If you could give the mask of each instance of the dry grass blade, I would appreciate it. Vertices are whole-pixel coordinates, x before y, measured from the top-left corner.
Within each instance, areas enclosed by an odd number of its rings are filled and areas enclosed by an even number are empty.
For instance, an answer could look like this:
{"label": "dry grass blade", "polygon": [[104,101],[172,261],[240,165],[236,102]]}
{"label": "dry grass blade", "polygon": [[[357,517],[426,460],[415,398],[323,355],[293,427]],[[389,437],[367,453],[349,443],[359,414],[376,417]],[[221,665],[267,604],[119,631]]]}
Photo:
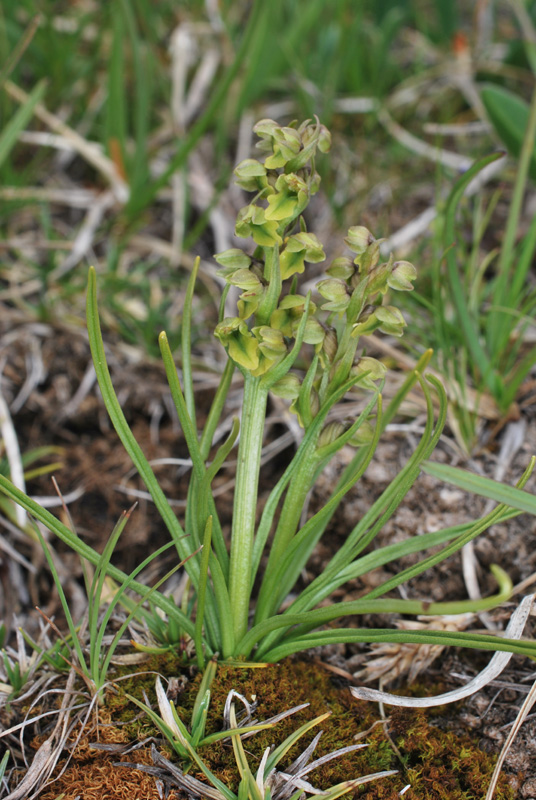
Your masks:
{"label": "dry grass blade", "polygon": [[[406,643],[385,643],[372,646],[370,653],[363,657],[365,664],[363,668],[353,674],[354,680],[369,682],[381,680],[382,685],[388,685],[402,676],[406,676],[407,683],[412,684],[420,674],[426,670],[445,649],[443,645]],[[429,619],[425,621],[403,620],[396,623],[398,629],[405,630],[417,630],[430,629],[452,631],[462,631],[475,620],[476,614],[466,614],[458,617],[440,617]]]}
{"label": "dry grass blade", "polygon": [[492,800],[504,761],[509,750],[522,725],[536,701],[536,681],[532,686],[527,696],[520,709],[515,721],[499,755],[486,796],[485,800]]}
{"label": "dry grass blade", "polygon": [[[417,708],[432,707],[458,701],[475,693],[495,679],[505,668],[512,657],[512,653],[504,652],[496,652],[486,668],[465,685],[456,689],[434,697],[415,698],[398,696],[393,694],[363,687],[351,687],[350,691],[354,697],[375,702],[381,702],[391,705]],[[505,637],[519,639],[522,634],[526,622],[530,613],[535,595],[529,595],[524,598],[513,614],[505,632]]]}
{"label": "dry grass blade", "polygon": [[[76,695],[73,690],[75,677],[75,671],[71,670],[66,683],[65,692],[55,727],[51,734],[41,745],[36,753],[30,766],[20,784],[3,800],[33,800],[37,798],[57,765],[60,756],[65,746],[68,734],[68,725],[71,711],[74,704]],[[5,730],[4,735],[9,732]]]}
{"label": "dry grass blade", "polygon": [[[0,432],[5,449],[7,459],[9,466],[11,479],[14,485],[22,491],[25,491],[25,482],[21,456],[17,437],[9,411],[7,404],[0,393]],[[27,519],[26,511],[20,506],[16,504],[15,511],[17,523],[21,528],[25,527]]]}
{"label": "dry grass blade", "polygon": [[424,157],[428,158],[434,162],[458,171],[463,171],[469,168],[472,164],[472,160],[464,156],[433,146],[413,135],[394,120],[386,109],[384,108],[379,110],[378,115],[378,119],[386,129],[396,140],[409,149]]}
{"label": "dry grass blade", "polygon": [[[67,139],[75,150],[102,175],[108,180],[117,200],[124,203],[128,200],[130,191],[127,184],[118,173],[117,168],[113,161],[105,156],[99,146],[94,143],[88,141],[67,125],[57,116],[49,111],[41,104],[37,104],[34,111],[35,115],[50,128]],[[5,88],[8,94],[20,103],[27,103],[29,99],[28,94],[10,81],[6,81]]]}
{"label": "dry grass blade", "polygon": [[73,244],[72,250],[60,266],[50,274],[51,279],[56,280],[65,274],[78,264],[87,254],[91,247],[97,230],[101,223],[107,210],[113,206],[115,202],[115,197],[113,191],[106,191],[97,198],[90,207],[83,223],[78,232]]}
{"label": "dry grass blade", "polygon": [[[209,798],[209,800],[225,800],[224,795],[216,789],[188,775],[186,775],[175,765],[159,753],[153,744],[151,748],[151,753],[155,766],[159,766],[164,768],[167,773],[163,776],[168,780],[170,780],[190,795],[201,798]],[[143,765],[138,765],[138,768],[148,772],[148,768]],[[120,765],[125,767],[125,764]]]}

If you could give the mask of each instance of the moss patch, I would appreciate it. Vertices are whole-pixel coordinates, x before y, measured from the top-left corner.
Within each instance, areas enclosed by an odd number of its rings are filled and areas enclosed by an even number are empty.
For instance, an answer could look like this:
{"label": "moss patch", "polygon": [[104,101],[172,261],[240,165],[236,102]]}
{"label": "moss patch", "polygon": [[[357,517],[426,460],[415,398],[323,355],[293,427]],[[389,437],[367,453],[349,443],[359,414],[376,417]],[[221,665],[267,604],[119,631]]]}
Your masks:
{"label": "moss patch", "polygon": [[[331,716],[310,732],[287,754],[280,768],[286,768],[307,745],[319,730],[324,730],[313,758],[357,742],[369,746],[321,766],[306,777],[314,786],[325,790],[337,783],[384,770],[397,769],[398,775],[372,782],[358,789],[354,796],[375,800],[397,800],[402,789],[409,783],[411,787],[404,795],[405,800],[481,800],[485,795],[496,760],[468,739],[433,726],[434,712],[393,708],[385,725],[378,720],[376,705],[355,700],[347,689],[316,664],[303,661],[287,660],[282,663],[264,668],[238,668],[219,665],[211,690],[211,702],[207,720],[207,734],[222,730],[224,704],[229,690],[234,689],[251,701],[255,695],[258,704],[254,719],[260,722],[292,707],[308,702],[309,707],[282,721],[273,728],[245,740],[244,744],[251,768],[254,772],[266,747],[277,745],[306,721],[330,710]],[[197,675],[182,688],[185,671],[181,661],[170,656],[146,662],[144,674],[117,681],[115,691],[106,696],[107,710],[120,726],[121,736],[134,740],[161,735],[125,697],[125,691],[142,699],[144,691],[152,705],[157,701],[154,694],[155,671],[168,678],[181,678],[175,705],[180,716],[188,725],[201,677]],[[239,779],[231,744],[220,742],[200,749],[200,755],[219,779],[236,792]],[[88,749],[86,744],[82,758],[86,775],[95,769],[100,781],[107,780],[106,773],[112,773],[115,786],[124,779],[111,762],[128,759]],[[495,800],[514,800],[516,793],[504,777],[496,790]],[[75,763],[66,770],[62,791],[69,785],[69,774],[72,769],[78,770],[75,784],[79,794],[80,759],[75,757]],[[83,796],[92,797],[90,786],[85,786]],[[203,775],[192,769],[191,774],[202,781]],[[57,796],[59,787],[55,784],[50,798]],[[68,789],[64,800],[77,796]],[[127,760],[141,761],[137,754]],[[395,743],[401,756],[396,753],[391,741]],[[144,781],[154,780],[145,774]],[[128,781],[134,773],[128,771]]]}

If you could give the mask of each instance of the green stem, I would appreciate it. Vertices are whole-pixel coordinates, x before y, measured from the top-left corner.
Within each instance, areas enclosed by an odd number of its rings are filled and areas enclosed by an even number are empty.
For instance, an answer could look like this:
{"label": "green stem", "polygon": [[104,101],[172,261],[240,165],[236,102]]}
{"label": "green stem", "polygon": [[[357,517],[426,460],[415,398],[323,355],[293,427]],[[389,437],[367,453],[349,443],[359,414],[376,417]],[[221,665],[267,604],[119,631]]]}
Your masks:
{"label": "green stem", "polygon": [[296,471],[289,485],[270,551],[268,562],[265,571],[265,576],[256,605],[256,621],[261,621],[277,610],[274,605],[279,600],[279,593],[270,582],[270,577],[274,574],[298,528],[306,497],[312,485],[318,461],[314,456],[303,459],[300,469]]}
{"label": "green stem", "polygon": [[230,598],[233,620],[233,625],[236,642],[246,634],[248,624],[253,546],[255,530],[258,485],[261,453],[268,391],[257,378],[246,372],[244,386],[242,420],[238,456],[234,502],[229,576]]}
{"label": "green stem", "polygon": [[264,247],[265,277],[269,283],[266,293],[255,315],[255,321],[256,325],[269,325],[271,315],[276,308],[281,295],[282,283],[279,261],[279,248],[276,244],[274,247]]}

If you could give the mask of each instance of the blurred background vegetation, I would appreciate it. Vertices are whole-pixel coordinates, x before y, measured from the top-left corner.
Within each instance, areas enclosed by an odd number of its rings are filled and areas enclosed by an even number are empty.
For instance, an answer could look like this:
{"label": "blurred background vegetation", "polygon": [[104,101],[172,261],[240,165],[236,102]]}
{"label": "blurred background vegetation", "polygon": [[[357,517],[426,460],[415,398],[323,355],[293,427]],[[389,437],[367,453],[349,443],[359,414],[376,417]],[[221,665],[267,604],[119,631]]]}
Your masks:
{"label": "blurred background vegetation", "polygon": [[[365,224],[401,257],[415,261],[419,274],[416,293],[407,299],[408,334],[396,346],[403,367],[430,345],[436,350],[435,365],[451,388],[459,435],[469,451],[476,440],[478,419],[507,419],[533,364],[534,276],[532,267],[536,236],[532,177],[536,172],[530,157],[520,183],[521,149],[528,123],[536,59],[536,3],[531,0],[307,0],[189,0],[48,1],[38,11],[33,0],[2,4],[0,20],[0,302],[40,320],[82,325],[88,263],[98,270],[105,326],[151,356],[157,355],[157,333],[165,327],[174,346],[178,344],[182,291],[195,255],[202,256],[200,307],[213,319],[220,291],[211,254],[233,245],[233,221],[244,200],[232,182],[232,166],[252,152],[251,124],[264,116],[286,123],[316,116],[333,131],[333,152],[319,163],[324,185],[310,224],[325,242],[328,259],[341,253],[334,244],[349,225]],[[474,161],[502,147],[511,154],[478,174],[480,182],[448,205],[449,194]],[[193,335],[202,341],[211,327],[203,324]],[[525,149],[534,160],[534,134]],[[503,288],[515,284],[506,302]]]}

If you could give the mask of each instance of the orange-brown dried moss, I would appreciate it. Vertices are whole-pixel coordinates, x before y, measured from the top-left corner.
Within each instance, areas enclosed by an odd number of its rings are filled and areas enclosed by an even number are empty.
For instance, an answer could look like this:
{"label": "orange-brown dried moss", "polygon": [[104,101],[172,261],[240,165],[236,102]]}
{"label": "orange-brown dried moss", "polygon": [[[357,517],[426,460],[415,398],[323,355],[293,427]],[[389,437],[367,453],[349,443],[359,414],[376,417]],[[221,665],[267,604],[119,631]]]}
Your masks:
{"label": "orange-brown dried moss", "polygon": [[[160,800],[154,777],[140,770],[113,766],[119,760],[133,763],[152,764],[150,748],[141,748],[134,753],[127,754],[120,757],[94,750],[90,751],[91,755],[81,759],[80,755],[69,764],[64,774],[48,786],[40,795],[40,800],[55,800],[60,796],[65,800],[74,800],[78,797],[88,800],[134,800],[138,798],[145,800]],[[173,791],[168,796],[168,800],[178,800],[179,794]]]}

